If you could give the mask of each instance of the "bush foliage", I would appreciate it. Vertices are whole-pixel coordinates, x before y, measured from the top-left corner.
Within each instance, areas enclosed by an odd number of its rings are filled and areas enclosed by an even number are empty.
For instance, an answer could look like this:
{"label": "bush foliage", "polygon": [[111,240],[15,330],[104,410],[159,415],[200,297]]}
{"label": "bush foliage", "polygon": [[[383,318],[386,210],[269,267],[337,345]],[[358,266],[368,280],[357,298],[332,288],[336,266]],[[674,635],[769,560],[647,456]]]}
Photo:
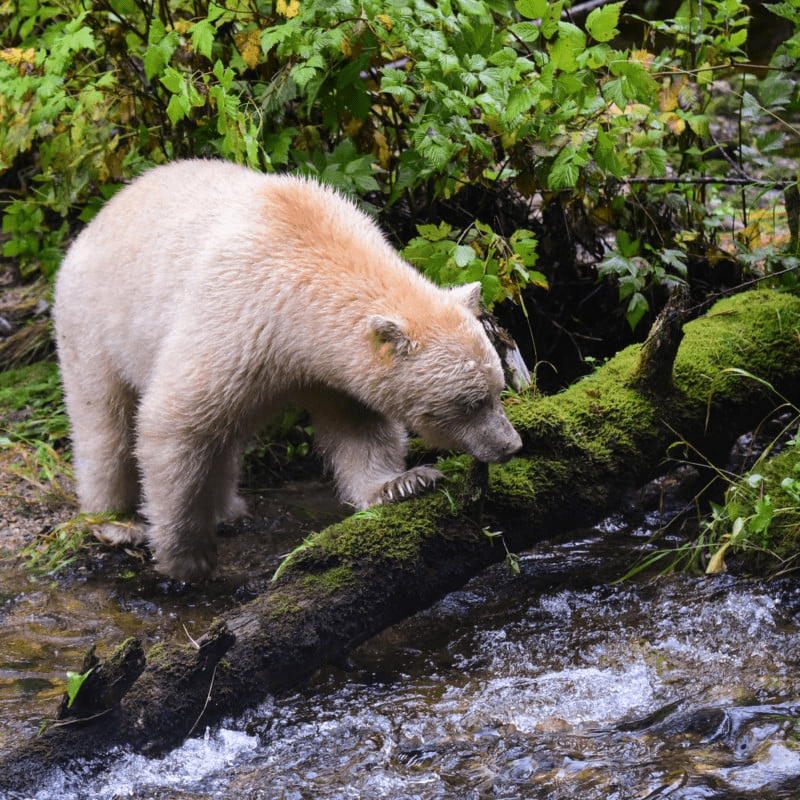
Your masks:
{"label": "bush foliage", "polygon": [[[611,2],[573,20],[563,0],[362,0],[175,0],[95,0],[88,11],[80,0],[0,0],[0,172],[5,256],[16,260],[24,274],[53,276],[69,237],[125,179],[149,166],[181,157],[223,157],[266,171],[293,170],[322,179],[359,198],[387,221],[405,218],[407,256],[443,283],[479,279],[488,305],[507,298],[523,303],[525,287],[546,288],[566,277],[537,257],[549,207],[618,231],[617,240],[599,248],[600,276],[618,280],[620,300],[633,329],[651,306],[654,287],[686,278],[690,258],[713,252],[723,220],[709,209],[713,186],[695,180],[732,169],[746,178],[754,166],[765,181],[756,191],[765,192],[771,179],[797,176],[770,174],[771,157],[796,130],[776,123],[754,133],[748,123],[765,119],[775,122],[797,98],[797,85],[788,73],[800,55],[800,12],[787,2],[770,8],[793,25],[794,33],[774,54],[771,69],[758,78],[730,65],[745,61],[750,13],[742,0],[685,1],[672,20],[653,21],[622,16],[623,2]],[[478,186],[486,197],[528,202],[529,223],[505,220],[483,200],[471,219],[440,223],[433,210]],[[718,75],[728,78],[738,121],[737,142],[722,144],[713,132],[715,110],[712,86]],[[637,25],[640,47],[620,45],[620,20]],[[744,228],[752,191],[740,212]]]}

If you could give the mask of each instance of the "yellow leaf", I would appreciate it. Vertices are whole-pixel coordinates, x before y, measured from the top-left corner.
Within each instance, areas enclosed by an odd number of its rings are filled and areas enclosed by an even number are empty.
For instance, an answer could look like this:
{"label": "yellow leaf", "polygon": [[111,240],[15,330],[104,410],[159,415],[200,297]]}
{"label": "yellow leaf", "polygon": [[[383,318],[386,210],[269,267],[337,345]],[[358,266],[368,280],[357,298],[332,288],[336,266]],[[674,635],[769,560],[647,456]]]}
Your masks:
{"label": "yellow leaf", "polygon": [[352,56],[352,47],[350,41],[346,35],[343,35],[340,44],[340,49],[345,58],[348,58]]}
{"label": "yellow leaf", "polygon": [[727,572],[727,569],[724,558],[726,552],[730,546],[731,542],[727,541],[723,545],[710,559],[705,570],[706,574],[715,574]]}
{"label": "yellow leaf", "polygon": [[738,241],[752,249],[757,248],[761,242],[761,227],[759,222],[757,219],[735,234]]}
{"label": "yellow leaf", "polygon": [[374,149],[373,151],[377,157],[380,165],[384,169],[388,169],[390,165],[390,160],[391,154],[386,137],[382,132],[376,131],[374,135]]}
{"label": "yellow leaf", "polygon": [[678,81],[671,81],[669,85],[659,93],[659,101],[660,109],[667,112],[675,110],[678,107],[680,94],[687,82],[685,77],[681,77]]}
{"label": "yellow leaf", "polygon": [[11,66],[15,66],[28,65],[33,66],[35,63],[35,51],[32,47],[24,51],[20,48],[8,48],[0,50],[0,58]]}
{"label": "yellow leaf", "polygon": [[680,135],[686,129],[686,122],[673,112],[663,114],[658,118],[671,129],[675,135]]}
{"label": "yellow leaf", "polygon": [[261,53],[260,34],[258,30],[252,30],[248,32],[238,32],[235,37],[235,42],[237,49],[249,68],[254,69],[260,61]]}
{"label": "yellow leaf", "polygon": [[375,18],[382,23],[387,30],[391,31],[393,27],[393,23],[392,19],[388,16],[384,14],[380,14]]}
{"label": "yellow leaf", "polygon": [[343,131],[345,137],[353,139],[356,138],[363,127],[364,123],[363,121],[352,117],[344,126]]}
{"label": "yellow leaf", "polygon": [[651,64],[655,56],[648,51],[643,49],[632,51],[630,55],[630,61],[638,61],[647,66]]}
{"label": "yellow leaf", "polygon": [[286,0],[277,0],[276,7],[277,12],[289,19],[296,17],[299,13],[300,4],[299,0],[290,0],[287,4]]}

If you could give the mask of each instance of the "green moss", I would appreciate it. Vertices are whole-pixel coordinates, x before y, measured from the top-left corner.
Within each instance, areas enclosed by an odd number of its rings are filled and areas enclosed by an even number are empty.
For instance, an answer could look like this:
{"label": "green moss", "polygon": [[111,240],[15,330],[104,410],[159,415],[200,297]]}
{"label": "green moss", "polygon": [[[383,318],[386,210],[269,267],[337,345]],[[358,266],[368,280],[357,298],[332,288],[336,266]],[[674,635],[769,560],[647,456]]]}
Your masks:
{"label": "green moss", "polygon": [[276,619],[287,614],[296,614],[300,612],[300,608],[294,599],[288,596],[280,594],[270,595],[270,603],[272,607],[269,614],[269,619]]}
{"label": "green moss", "polygon": [[377,556],[384,560],[404,561],[415,557],[422,541],[438,531],[436,520],[440,517],[445,500],[439,492],[429,496],[394,505],[377,506],[361,514],[356,514],[345,520],[328,528],[317,537],[315,544],[328,554],[343,559],[360,559]]}
{"label": "green moss", "polygon": [[729,369],[734,368],[748,371],[767,381],[785,375],[787,367],[796,370],[800,360],[800,298],[767,290],[743,293],[718,302],[706,316],[688,323],[675,365],[674,376],[676,386],[684,395],[688,404],[706,404],[718,393],[735,393],[745,399],[754,389],[753,381]]}
{"label": "green moss", "polygon": [[159,642],[152,646],[147,653],[147,660],[148,666],[167,669],[174,664],[174,653],[175,645],[168,642]]}
{"label": "green moss", "polygon": [[[428,496],[393,505],[377,506],[356,514],[313,535],[286,557],[274,577],[273,582],[292,570],[312,563],[318,565],[336,565],[327,571],[332,575],[322,578],[323,583],[331,591],[342,586],[341,580],[355,580],[347,565],[373,560],[392,561],[408,564],[418,557],[422,542],[440,532],[441,519],[458,511],[459,502],[453,500],[453,496],[459,497],[464,485],[464,478],[454,480],[447,490],[440,490]],[[455,502],[455,511],[450,507]],[[315,581],[321,580],[317,574]]]}
{"label": "green moss", "polygon": [[341,589],[355,585],[357,581],[356,577],[352,569],[348,566],[339,566],[327,570],[320,574],[312,574],[303,578],[302,585],[304,589],[317,592],[324,594],[332,594]]}
{"label": "green moss", "polygon": [[514,458],[505,464],[493,466],[489,472],[489,487],[492,492],[511,498],[529,500],[554,485],[562,484],[573,474],[570,466],[562,460],[538,458]]}
{"label": "green moss", "polygon": [[[636,364],[639,347],[631,347],[621,352],[597,372],[580,381],[558,395],[523,399],[509,407],[509,416],[512,422],[533,445],[525,449],[535,455],[543,455],[552,461],[546,470],[561,473],[567,469],[574,471],[573,456],[578,453],[589,465],[609,464],[619,459],[620,453],[636,454],[641,446],[641,440],[630,435],[635,431],[639,434],[657,422],[655,407],[637,392],[626,387],[626,382]],[[556,459],[565,461],[563,468],[554,463]],[[542,471],[542,465],[532,469]]]}

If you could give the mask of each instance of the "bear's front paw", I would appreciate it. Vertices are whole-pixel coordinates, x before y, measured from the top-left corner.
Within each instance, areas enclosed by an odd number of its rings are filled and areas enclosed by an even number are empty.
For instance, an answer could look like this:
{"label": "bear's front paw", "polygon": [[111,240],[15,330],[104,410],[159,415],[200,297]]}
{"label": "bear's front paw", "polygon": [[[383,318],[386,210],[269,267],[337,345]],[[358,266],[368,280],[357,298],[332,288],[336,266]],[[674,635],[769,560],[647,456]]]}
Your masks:
{"label": "bear's front paw", "polygon": [[131,545],[136,546],[145,544],[147,540],[146,534],[147,524],[128,520],[121,520],[116,522],[104,523],[93,530],[94,535],[101,543],[109,545]]}
{"label": "bear's front paw", "polygon": [[381,502],[385,504],[392,503],[418,496],[433,488],[437,482],[445,477],[443,473],[433,467],[425,466],[418,466],[403,473],[384,484],[381,490]]}

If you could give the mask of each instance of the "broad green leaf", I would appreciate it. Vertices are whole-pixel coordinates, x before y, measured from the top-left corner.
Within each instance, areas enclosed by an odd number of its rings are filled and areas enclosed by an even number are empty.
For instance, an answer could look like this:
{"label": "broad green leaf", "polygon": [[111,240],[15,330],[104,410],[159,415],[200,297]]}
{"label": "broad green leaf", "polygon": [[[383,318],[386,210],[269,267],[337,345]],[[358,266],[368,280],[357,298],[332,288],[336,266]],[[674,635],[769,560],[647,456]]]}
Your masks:
{"label": "broad green leaf", "polygon": [[572,187],[576,185],[579,175],[578,165],[576,163],[576,152],[574,147],[568,143],[561,151],[555,160],[550,170],[548,177],[548,185],[551,190],[556,191],[560,189]]}
{"label": "broad green leaf", "polygon": [[616,140],[601,129],[597,131],[597,144],[594,150],[594,157],[597,164],[600,168],[607,171],[615,177],[620,178],[623,176],[623,165],[618,153]]}
{"label": "broad green leaf", "polygon": [[579,67],[577,57],[585,50],[586,44],[585,34],[575,26],[569,23],[559,23],[558,28],[559,35],[550,47],[550,55],[552,63],[558,68],[566,72],[574,72]]}
{"label": "broad green leaf", "polygon": [[769,495],[765,495],[762,499],[756,500],[754,505],[756,513],[748,522],[748,526],[749,530],[755,533],[763,533],[767,531],[771,523],[774,516],[774,508]]}
{"label": "broad green leaf", "polygon": [[156,18],[151,23],[148,33],[148,44],[153,45],[157,44],[165,38],[166,34],[166,29],[164,25],[160,20]]}
{"label": "broad green leaf", "polygon": [[191,31],[192,42],[193,48],[207,58],[211,60],[213,42],[215,37],[216,29],[214,25],[207,19],[199,21],[192,26]]}
{"label": "broad green leaf", "polygon": [[638,324],[649,309],[649,304],[646,298],[639,292],[635,292],[631,297],[628,304],[628,308],[626,314],[626,318],[632,331],[635,330]]}
{"label": "broad green leaf", "polygon": [[548,7],[548,0],[515,0],[515,6],[518,12],[523,16],[532,19],[538,19],[544,16]]}
{"label": "broad green leaf", "polygon": [[538,254],[537,247],[538,241],[535,234],[531,231],[524,229],[518,229],[512,235],[509,240],[514,252],[520,259],[523,265],[527,267],[534,266],[538,260]]}
{"label": "broad green leaf", "polygon": [[597,8],[591,11],[586,20],[586,30],[592,38],[599,42],[606,42],[610,40],[619,33],[616,27],[619,20],[620,13],[624,4],[624,0],[622,2],[614,3]]}
{"label": "broad green leaf", "polygon": [[173,94],[177,94],[185,88],[185,82],[182,74],[172,67],[168,67],[161,77],[161,81],[168,90]]}
{"label": "broad green leaf", "polygon": [[539,28],[535,23],[524,21],[512,25],[510,29],[513,35],[514,35],[524,42],[529,43],[535,42],[538,38],[540,33]]}
{"label": "broad green leaf", "polygon": [[452,226],[442,221],[438,225],[429,224],[417,225],[417,229],[420,235],[429,242],[436,242],[446,238],[452,229]]}
{"label": "broad green leaf", "polygon": [[516,117],[526,112],[532,108],[539,98],[539,92],[530,86],[514,86],[510,90],[504,115],[505,119],[512,120]]}
{"label": "broad green leaf", "polygon": [[454,248],[453,256],[456,263],[459,267],[465,267],[473,261],[476,257],[476,253],[471,246],[464,245],[459,245]]}
{"label": "broad green leaf", "polygon": [[189,115],[191,109],[191,105],[186,94],[173,94],[167,106],[167,114],[170,120],[173,125],[177,124],[180,120]]}
{"label": "broad green leaf", "polygon": [[541,27],[541,32],[544,37],[548,39],[552,38],[558,30],[563,6],[563,0],[558,0],[558,2],[549,3],[545,12],[542,16]]}
{"label": "broad green leaf", "polygon": [[661,148],[650,148],[642,152],[643,156],[649,161],[652,166],[654,175],[660,177],[666,175],[667,153]]}

